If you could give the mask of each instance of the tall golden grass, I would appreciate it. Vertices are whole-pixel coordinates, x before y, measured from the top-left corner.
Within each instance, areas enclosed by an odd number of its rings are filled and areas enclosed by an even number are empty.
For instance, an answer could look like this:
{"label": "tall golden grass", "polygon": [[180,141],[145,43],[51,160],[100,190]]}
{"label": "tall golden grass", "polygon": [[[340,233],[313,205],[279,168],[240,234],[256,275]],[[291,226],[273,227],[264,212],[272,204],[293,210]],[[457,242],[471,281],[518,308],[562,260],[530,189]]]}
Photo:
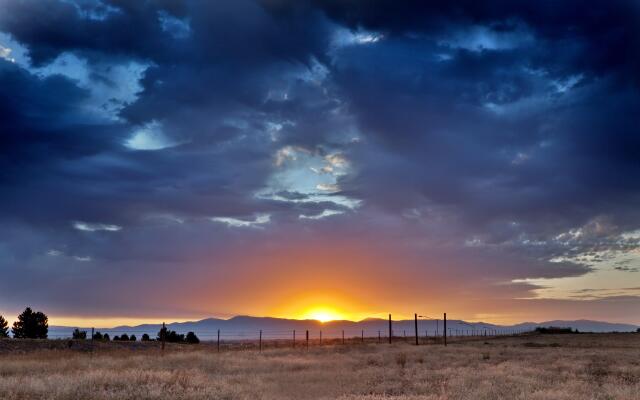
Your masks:
{"label": "tall golden grass", "polygon": [[439,345],[413,346],[407,343],[333,345],[309,348],[270,348],[261,353],[253,350],[215,352],[215,346],[168,346],[163,357],[154,345],[131,348],[102,345],[93,352],[70,349],[37,349],[17,354],[15,350],[0,352],[0,400],[43,399],[61,400],[76,399],[384,399],[391,398],[400,400],[419,399],[621,399],[636,400],[640,398],[640,334],[583,335],[546,335],[477,340],[453,343],[446,348]]}

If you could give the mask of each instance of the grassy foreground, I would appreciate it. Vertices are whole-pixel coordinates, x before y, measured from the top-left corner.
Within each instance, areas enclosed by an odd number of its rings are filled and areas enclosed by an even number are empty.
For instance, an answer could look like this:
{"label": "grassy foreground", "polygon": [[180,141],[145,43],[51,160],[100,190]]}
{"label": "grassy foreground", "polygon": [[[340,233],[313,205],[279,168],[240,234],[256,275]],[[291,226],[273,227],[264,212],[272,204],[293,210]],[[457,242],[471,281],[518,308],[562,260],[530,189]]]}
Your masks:
{"label": "grassy foreground", "polygon": [[321,347],[268,349],[260,353],[254,350],[217,352],[209,345],[169,347],[162,358],[156,346],[101,346],[91,353],[85,348],[73,349],[47,348],[41,344],[30,350],[13,348],[0,351],[0,399],[290,399],[501,399],[638,399],[640,395],[640,334],[582,334],[578,335],[545,335],[476,340],[453,343],[446,348],[439,345],[413,346],[407,343],[377,345],[373,344],[331,345]]}

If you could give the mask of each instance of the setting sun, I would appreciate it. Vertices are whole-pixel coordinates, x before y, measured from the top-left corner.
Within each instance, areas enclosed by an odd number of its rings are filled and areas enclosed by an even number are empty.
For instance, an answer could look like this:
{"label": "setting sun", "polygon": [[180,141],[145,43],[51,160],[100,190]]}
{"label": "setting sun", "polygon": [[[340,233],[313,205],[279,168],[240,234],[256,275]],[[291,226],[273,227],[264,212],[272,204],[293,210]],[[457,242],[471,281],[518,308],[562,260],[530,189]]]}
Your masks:
{"label": "setting sun", "polygon": [[312,308],[314,309],[307,310],[302,316],[303,319],[312,319],[317,320],[324,323],[325,322],[336,320],[341,320],[346,319],[343,314],[335,310],[328,308]]}

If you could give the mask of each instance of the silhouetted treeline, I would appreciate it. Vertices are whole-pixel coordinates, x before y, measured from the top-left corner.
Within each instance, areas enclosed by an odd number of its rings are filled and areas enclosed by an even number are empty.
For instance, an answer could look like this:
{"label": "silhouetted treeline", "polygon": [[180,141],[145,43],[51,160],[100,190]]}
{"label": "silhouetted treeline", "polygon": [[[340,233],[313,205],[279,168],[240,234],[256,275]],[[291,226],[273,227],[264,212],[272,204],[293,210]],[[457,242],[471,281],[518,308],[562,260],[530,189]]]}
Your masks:
{"label": "silhouetted treeline", "polygon": [[[186,336],[183,334],[179,334],[174,331],[166,331],[165,341],[173,343],[183,343],[196,344],[200,342],[200,341],[194,332],[188,332]],[[137,338],[135,334],[129,335],[126,333],[114,336],[112,340],[115,341],[137,341]],[[83,340],[87,339],[87,331],[82,331],[77,328],[72,332],[72,339],[77,340]],[[102,334],[99,330],[93,334],[93,340],[102,341],[111,341],[110,337],[108,333]],[[144,333],[141,337],[141,341],[150,341],[152,340],[148,334]],[[162,329],[158,334],[157,340],[161,341]]]}
{"label": "silhouetted treeline", "polygon": [[102,333],[98,331],[94,333],[93,338],[94,340],[103,341],[109,341],[110,339],[110,337],[108,333],[102,334]]}
{"label": "silhouetted treeline", "polygon": [[[18,317],[14,323],[11,330],[14,338],[41,339],[46,339],[48,334],[48,318],[43,312],[34,312],[31,308],[27,307]],[[0,338],[9,338],[8,322],[4,317],[0,315]]]}
{"label": "silhouetted treeline", "polygon": [[164,336],[164,341],[171,343],[179,343],[198,344],[200,341],[194,332],[188,332],[186,336],[183,334],[179,334],[175,331],[169,330],[165,327],[161,328],[157,335],[157,340],[162,341]]}
{"label": "silhouetted treeline", "polygon": [[73,331],[72,336],[72,338],[76,340],[82,340],[86,339],[87,335],[87,332],[85,331],[81,331],[77,328]]}

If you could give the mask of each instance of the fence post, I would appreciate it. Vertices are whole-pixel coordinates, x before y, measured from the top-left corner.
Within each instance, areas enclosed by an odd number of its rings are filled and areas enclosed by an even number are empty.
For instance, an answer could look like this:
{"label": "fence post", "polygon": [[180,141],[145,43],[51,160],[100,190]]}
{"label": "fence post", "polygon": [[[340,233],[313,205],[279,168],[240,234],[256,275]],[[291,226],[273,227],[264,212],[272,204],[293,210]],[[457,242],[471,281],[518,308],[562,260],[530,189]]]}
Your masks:
{"label": "fence post", "polygon": [[217,332],[217,352],[220,352],[220,329],[218,329]]}
{"label": "fence post", "polygon": [[415,337],[415,345],[419,345],[418,338],[418,322],[417,313],[415,313],[414,316]]}
{"label": "fence post", "polygon": [[94,346],[94,329],[92,326],[91,331],[91,351],[93,354]]}
{"label": "fence post", "polygon": [[389,315],[389,320],[388,324],[389,334],[389,344],[393,343],[392,342],[392,333],[393,335],[392,328],[392,318],[390,313]]}
{"label": "fence post", "polygon": [[320,329],[319,336],[319,344],[321,347],[322,343],[322,332]]}
{"label": "fence post", "polygon": [[447,344],[447,329],[446,325],[447,321],[447,317],[446,313],[444,313],[444,316],[443,323],[444,324],[443,331],[444,345],[446,348]]}
{"label": "fence post", "polygon": [[293,333],[293,348],[295,348],[296,342],[296,332],[294,328]]}
{"label": "fence post", "polygon": [[161,332],[161,350],[163,356],[164,354],[165,344],[166,330],[166,326],[164,322],[163,321]]}
{"label": "fence post", "polygon": [[310,331],[306,330],[306,347],[308,351],[309,345],[309,332]]}
{"label": "fence post", "polygon": [[362,330],[361,333],[361,342],[364,343],[364,330]]}
{"label": "fence post", "polygon": [[344,345],[345,343],[344,330],[342,330],[342,344]]}
{"label": "fence post", "polygon": [[381,341],[381,333],[379,329],[378,334],[378,343],[382,342]]}
{"label": "fence post", "polygon": [[262,330],[260,330],[259,337],[259,350],[261,353],[262,349]]}

